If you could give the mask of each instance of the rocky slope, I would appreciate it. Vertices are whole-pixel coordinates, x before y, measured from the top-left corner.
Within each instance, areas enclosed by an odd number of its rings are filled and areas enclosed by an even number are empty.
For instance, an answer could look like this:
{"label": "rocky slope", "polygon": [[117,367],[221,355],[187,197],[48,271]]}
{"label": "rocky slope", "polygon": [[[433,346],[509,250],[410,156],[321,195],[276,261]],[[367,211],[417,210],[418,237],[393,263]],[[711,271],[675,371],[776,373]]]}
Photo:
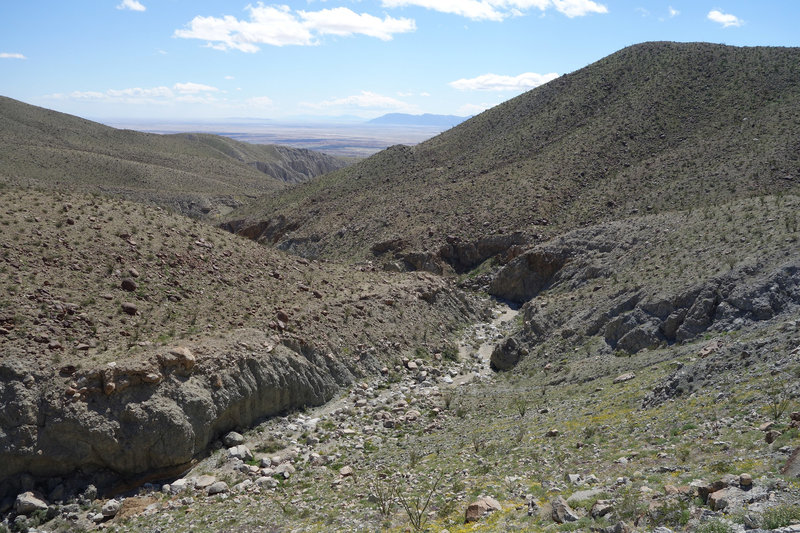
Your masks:
{"label": "rocky slope", "polygon": [[522,303],[524,319],[519,335],[508,339],[493,355],[494,367],[507,370],[535,348],[543,354],[543,345],[555,339],[571,339],[572,344],[593,345],[592,351],[636,353],[644,349],[691,341],[711,332],[732,332],[758,322],[796,314],[800,308],[800,252],[797,216],[800,200],[797,196],[782,196],[737,201],[693,210],[621,220],[570,232],[523,253],[498,271],[487,287],[493,295]]}
{"label": "rocky slope", "polygon": [[324,402],[355,377],[378,373],[384,366],[423,347],[432,354],[453,349],[448,340],[458,324],[475,319],[479,308],[470,298],[431,275],[391,275],[293,258],[180,216],[140,205],[96,197],[8,189],[0,191],[3,202],[0,271],[0,399],[5,407],[0,414],[0,458],[4,465],[0,489],[5,496],[24,487],[29,476],[39,480],[81,472],[101,485],[186,464],[203,451],[222,431],[247,427],[262,417]]}
{"label": "rocky slope", "polygon": [[213,135],[200,134],[156,135],[116,129],[72,116],[40,108],[0,96],[0,178],[20,184],[59,190],[64,188],[109,194],[171,208],[182,213],[200,217],[225,213],[251,198],[346,166],[342,160],[318,152],[265,145],[252,145]]}
{"label": "rocky slope", "polygon": [[258,227],[281,228],[261,237],[306,256],[356,260],[372,258],[404,268],[463,272],[498,252],[493,246],[476,253],[484,239],[502,240],[506,250],[520,243],[536,243],[572,229],[632,215],[663,212],[796,189],[800,175],[796,129],[800,121],[800,90],[796,84],[799,48],[740,48],[700,43],[647,43],[632,46],[489,110],[414,148],[397,146],[318,181],[259,200],[230,214],[237,229],[259,238]]}

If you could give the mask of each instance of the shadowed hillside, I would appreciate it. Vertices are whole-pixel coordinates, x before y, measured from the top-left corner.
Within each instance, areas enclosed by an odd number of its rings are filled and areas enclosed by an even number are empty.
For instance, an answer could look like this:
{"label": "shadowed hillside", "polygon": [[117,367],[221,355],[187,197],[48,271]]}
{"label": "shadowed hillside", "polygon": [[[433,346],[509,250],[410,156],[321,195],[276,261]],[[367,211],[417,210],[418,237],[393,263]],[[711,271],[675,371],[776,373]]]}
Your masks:
{"label": "shadowed hillside", "polygon": [[0,97],[0,176],[19,183],[58,189],[65,187],[117,195],[135,200],[154,203],[196,215],[225,212],[248,198],[283,188],[289,183],[296,183],[345,166],[343,161],[321,153],[275,146],[252,145],[217,136],[204,134],[154,135],[112,128],[76,117],[28,105],[8,98]]}

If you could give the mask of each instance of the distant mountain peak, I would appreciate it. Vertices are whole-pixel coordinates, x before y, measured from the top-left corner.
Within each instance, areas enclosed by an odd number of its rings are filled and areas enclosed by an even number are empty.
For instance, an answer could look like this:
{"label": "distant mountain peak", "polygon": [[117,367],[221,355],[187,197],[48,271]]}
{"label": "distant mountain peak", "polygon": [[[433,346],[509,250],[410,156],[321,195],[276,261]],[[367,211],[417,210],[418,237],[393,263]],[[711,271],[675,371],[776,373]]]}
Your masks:
{"label": "distant mountain peak", "polygon": [[386,125],[407,125],[430,126],[453,127],[470,118],[452,115],[424,114],[419,115],[399,113],[389,113],[368,121],[369,124]]}

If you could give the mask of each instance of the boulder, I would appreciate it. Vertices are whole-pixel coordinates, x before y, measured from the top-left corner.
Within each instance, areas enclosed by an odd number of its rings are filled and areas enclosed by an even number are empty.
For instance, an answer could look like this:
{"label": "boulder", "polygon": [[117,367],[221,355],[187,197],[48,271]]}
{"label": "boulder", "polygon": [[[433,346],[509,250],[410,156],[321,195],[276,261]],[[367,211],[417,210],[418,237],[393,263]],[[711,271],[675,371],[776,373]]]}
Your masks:
{"label": "boulder", "polygon": [[600,489],[592,489],[586,490],[578,491],[569,496],[565,501],[569,504],[574,504],[590,500],[598,496],[604,492]]}
{"label": "boulder", "polygon": [[111,518],[115,516],[119,511],[123,503],[115,499],[110,499],[103,505],[101,509],[101,513],[104,518]]}
{"label": "boulder", "polygon": [[631,372],[627,372],[620,375],[616,377],[613,381],[614,384],[617,384],[629,381],[635,378],[635,373]]}
{"label": "boulder", "polygon": [[223,444],[227,447],[231,447],[238,446],[244,444],[245,440],[243,435],[233,431],[226,434],[223,438]]}
{"label": "boulder", "polygon": [[568,504],[562,496],[558,496],[551,501],[552,513],[552,519],[556,522],[560,524],[577,521],[579,520],[579,518],[573,509]]}
{"label": "boulder", "polygon": [[229,457],[239,459],[245,462],[250,461],[254,458],[252,453],[246,445],[241,445],[235,446],[228,449],[228,453]]}
{"label": "boulder", "polygon": [[209,496],[228,492],[229,488],[226,482],[222,481],[218,481],[209,486],[207,490],[207,493]]}
{"label": "boulder", "polygon": [[467,523],[477,521],[481,519],[485,515],[492,512],[501,510],[502,506],[494,498],[487,496],[482,496],[467,507],[465,515],[465,520]]}
{"label": "boulder", "polygon": [[27,515],[39,510],[47,510],[48,506],[47,502],[37,497],[34,493],[29,491],[18,495],[15,501],[14,506],[15,512],[21,515]]}

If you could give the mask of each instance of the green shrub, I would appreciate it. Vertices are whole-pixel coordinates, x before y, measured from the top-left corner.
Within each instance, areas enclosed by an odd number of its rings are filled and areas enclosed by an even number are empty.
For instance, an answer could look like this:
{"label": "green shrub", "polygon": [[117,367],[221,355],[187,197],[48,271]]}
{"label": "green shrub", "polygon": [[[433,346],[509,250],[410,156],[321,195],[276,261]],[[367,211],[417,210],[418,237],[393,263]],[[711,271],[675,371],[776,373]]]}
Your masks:
{"label": "green shrub", "polygon": [[712,520],[702,524],[696,529],[696,533],[733,533],[733,528],[728,524],[720,520]]}

